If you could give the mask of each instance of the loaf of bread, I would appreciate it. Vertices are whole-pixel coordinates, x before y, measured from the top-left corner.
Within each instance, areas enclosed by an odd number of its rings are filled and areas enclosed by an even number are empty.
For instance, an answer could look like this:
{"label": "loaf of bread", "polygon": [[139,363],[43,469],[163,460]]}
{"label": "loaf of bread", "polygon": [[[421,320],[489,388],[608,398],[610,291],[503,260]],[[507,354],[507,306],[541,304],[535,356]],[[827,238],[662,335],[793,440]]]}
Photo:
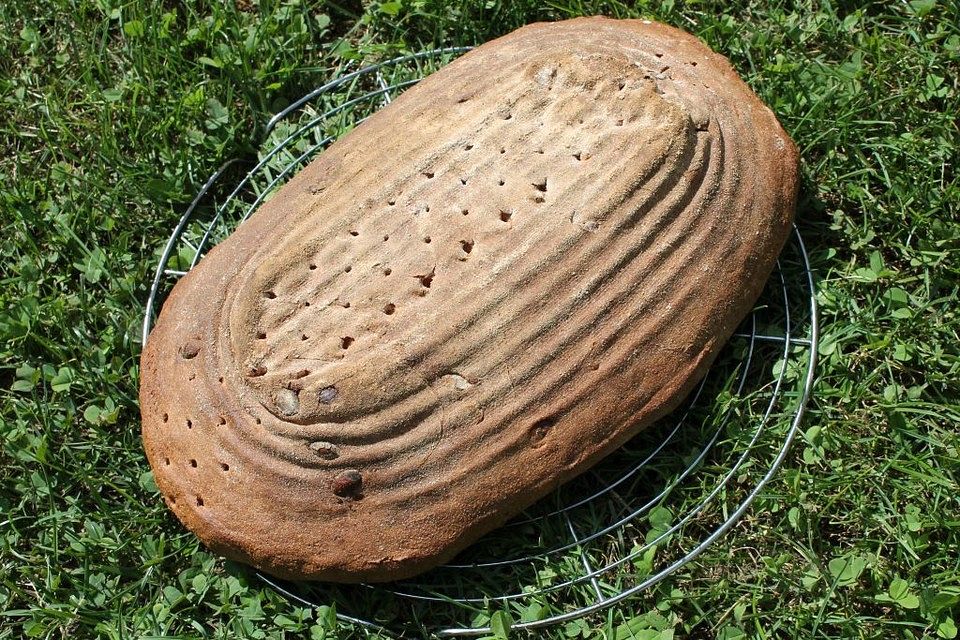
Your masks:
{"label": "loaf of bread", "polygon": [[433,567],[597,461],[675,407],[702,375],[757,298],[787,236],[795,206],[799,162],[795,146],[773,116],[722,57],[687,33],[657,23],[594,18],[531,25],[477,48],[416,85],[327,149],[176,284],[142,354],[141,402],[144,445],[159,488],[175,515],[213,550],[281,577],[349,582],[399,579]]}

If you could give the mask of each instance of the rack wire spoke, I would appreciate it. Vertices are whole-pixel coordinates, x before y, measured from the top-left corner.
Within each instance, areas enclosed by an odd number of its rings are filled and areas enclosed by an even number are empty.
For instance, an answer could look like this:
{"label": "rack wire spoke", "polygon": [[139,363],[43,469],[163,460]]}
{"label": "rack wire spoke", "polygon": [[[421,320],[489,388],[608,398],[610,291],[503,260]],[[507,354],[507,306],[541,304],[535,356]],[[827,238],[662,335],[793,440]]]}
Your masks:
{"label": "rack wire spoke", "polygon": [[[755,309],[738,328],[708,374],[674,414],[639,435],[614,454],[464,551],[458,558],[415,579],[380,585],[294,584],[258,573],[263,582],[297,604],[312,606],[335,603],[340,620],[382,633],[398,631],[420,636],[489,636],[489,617],[496,608],[516,613],[538,603],[546,615],[512,624],[513,628],[535,628],[571,621],[640,595],[695,559],[735,524],[782,465],[799,426],[812,389],[819,333],[813,275],[801,234],[795,228]],[[335,77],[275,115],[264,127],[264,141],[255,160],[235,159],[224,163],[199,190],[159,252],[143,322],[143,342],[147,340],[159,304],[174,284],[302,167],[350,127],[359,124],[420,79],[470,48],[455,47],[411,54],[359,68],[351,63],[341,67]],[[638,574],[638,563],[649,556],[651,564]]]}
{"label": "rack wire spoke", "polygon": [[581,545],[580,539],[578,537],[573,523],[570,519],[569,515],[565,514],[564,518],[571,535],[572,540],[578,551],[585,573],[585,577],[588,577],[592,585],[597,596],[597,602],[601,602],[604,598],[596,577],[596,572],[592,567]]}

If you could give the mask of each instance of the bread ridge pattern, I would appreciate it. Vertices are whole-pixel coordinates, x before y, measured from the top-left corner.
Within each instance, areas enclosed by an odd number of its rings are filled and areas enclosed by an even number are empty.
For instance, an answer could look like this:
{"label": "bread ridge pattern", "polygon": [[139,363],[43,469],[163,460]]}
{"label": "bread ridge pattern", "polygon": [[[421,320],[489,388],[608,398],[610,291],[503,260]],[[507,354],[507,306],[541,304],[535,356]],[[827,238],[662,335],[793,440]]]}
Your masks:
{"label": "bread ridge pattern", "polygon": [[168,298],[142,356],[141,397],[144,445],[159,487],[173,512],[213,550],[283,577],[357,582],[402,579],[436,565],[595,462],[676,406],[702,375],[759,294],[787,235],[795,206],[798,161],[795,147],[774,117],[722,58],[686,32],[649,21],[586,18],[524,27],[465,55],[413,87],[323,152],[178,282]]}

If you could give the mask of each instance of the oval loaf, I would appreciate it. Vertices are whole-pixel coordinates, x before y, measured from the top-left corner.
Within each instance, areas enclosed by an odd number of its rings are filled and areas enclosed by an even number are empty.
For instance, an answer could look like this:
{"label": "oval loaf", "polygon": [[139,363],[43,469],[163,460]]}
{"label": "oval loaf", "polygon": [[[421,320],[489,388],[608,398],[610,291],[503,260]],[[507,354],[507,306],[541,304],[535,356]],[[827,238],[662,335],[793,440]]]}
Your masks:
{"label": "oval loaf", "polygon": [[405,577],[433,567],[595,462],[679,404],[755,301],[785,240],[795,208],[798,160],[794,145],[773,116],[726,62],[691,35],[658,23],[595,18],[531,25],[477,48],[412,88],[323,152],[174,287],[142,355],[142,438],[157,484],[173,512],[213,550],[285,578],[374,582]]}

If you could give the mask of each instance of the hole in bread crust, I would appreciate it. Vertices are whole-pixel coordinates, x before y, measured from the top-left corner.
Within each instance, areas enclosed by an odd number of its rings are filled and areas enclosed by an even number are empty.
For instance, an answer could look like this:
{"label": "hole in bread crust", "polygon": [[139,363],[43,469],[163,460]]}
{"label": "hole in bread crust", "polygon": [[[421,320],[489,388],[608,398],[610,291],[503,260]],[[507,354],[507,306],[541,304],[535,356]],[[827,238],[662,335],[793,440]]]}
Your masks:
{"label": "hole in bread crust", "polygon": [[535,443],[538,443],[545,438],[550,429],[554,427],[557,423],[557,418],[551,415],[540,419],[533,423],[531,430],[531,437]]}
{"label": "hole in bread crust", "polygon": [[323,459],[330,460],[337,458],[339,455],[339,449],[332,443],[324,441],[317,441],[309,444],[310,450]]}
{"label": "hole in bread crust", "polygon": [[180,347],[180,354],[182,358],[187,359],[191,359],[195,357],[199,354],[200,348],[200,344],[195,341],[190,341]]}
{"label": "hole in bread crust", "polygon": [[362,477],[359,471],[352,469],[346,469],[337,474],[332,482],[332,489],[334,494],[340,497],[354,499],[358,499],[362,498]]}
{"label": "hole in bread crust", "polygon": [[225,472],[229,471],[230,467],[229,468],[229,464],[225,463],[220,463],[221,469]]}
{"label": "hole in bread crust", "polygon": [[355,341],[353,337],[349,336],[345,336],[341,338],[341,348],[345,350],[349,348]]}
{"label": "hole in bread crust", "polygon": [[383,313],[387,315],[393,315],[396,309],[396,305],[392,303],[387,303],[383,309]]}
{"label": "hole in bread crust", "polygon": [[197,468],[198,466],[198,464],[196,460],[195,459],[191,459],[190,458],[189,463],[192,468]]}
{"label": "hole in bread crust", "polygon": [[513,215],[511,211],[505,210],[500,210],[499,217],[502,222],[509,222]]}
{"label": "hole in bread crust", "polygon": [[204,501],[202,497],[198,495],[197,497],[196,495],[196,503],[198,507],[200,507],[204,506]]}
{"label": "hole in bread crust", "polygon": [[296,414],[300,411],[300,405],[299,394],[300,386],[289,384],[284,388],[277,389],[273,395],[276,408],[284,416],[292,416]]}
{"label": "hole in bread crust", "polygon": [[416,276],[419,280],[421,285],[425,288],[430,288],[432,282],[435,275],[435,267],[429,274]]}

